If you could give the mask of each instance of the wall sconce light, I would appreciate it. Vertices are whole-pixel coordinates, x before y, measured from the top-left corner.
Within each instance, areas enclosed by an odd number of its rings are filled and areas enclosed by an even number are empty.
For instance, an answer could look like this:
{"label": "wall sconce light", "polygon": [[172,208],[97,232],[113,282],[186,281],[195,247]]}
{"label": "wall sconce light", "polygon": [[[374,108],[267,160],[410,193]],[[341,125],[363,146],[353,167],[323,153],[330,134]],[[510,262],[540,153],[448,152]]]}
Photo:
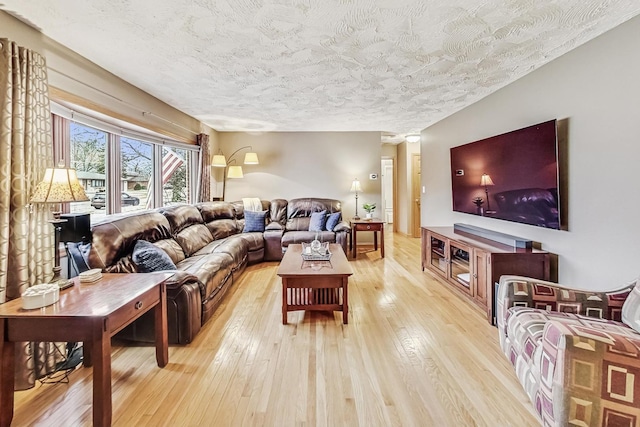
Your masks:
{"label": "wall sconce light", "polygon": [[359,220],[360,218],[358,215],[358,192],[362,192],[362,188],[360,183],[358,179],[356,177],[352,182],[351,189],[350,187],[350,192],[355,192],[355,198],[356,206],[355,215],[352,219]]}
{"label": "wall sconce light", "polygon": [[493,186],[494,184],[490,176],[490,175],[486,174],[482,174],[480,186],[484,186],[487,202],[487,208],[486,213],[496,213],[490,209],[490,203],[488,191],[488,186]]}
{"label": "wall sconce light", "polygon": [[[231,165],[236,162],[235,155],[242,150],[247,149],[252,150],[252,146],[245,146],[238,149],[231,154],[228,161],[222,152],[213,156],[212,162],[212,166],[215,167],[225,168],[223,179],[223,187],[222,200],[225,200],[226,180],[228,178],[243,178],[243,173],[242,166],[238,165]],[[259,165],[259,160],[256,152],[246,152],[244,159],[244,165]]]}

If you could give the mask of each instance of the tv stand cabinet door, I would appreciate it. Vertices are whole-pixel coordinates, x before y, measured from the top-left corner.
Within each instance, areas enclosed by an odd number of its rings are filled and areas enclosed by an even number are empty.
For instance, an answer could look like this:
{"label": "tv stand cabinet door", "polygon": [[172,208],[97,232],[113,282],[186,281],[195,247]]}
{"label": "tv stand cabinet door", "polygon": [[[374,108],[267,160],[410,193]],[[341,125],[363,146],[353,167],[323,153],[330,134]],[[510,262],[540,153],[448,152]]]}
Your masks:
{"label": "tv stand cabinet door", "polygon": [[489,264],[491,257],[488,253],[478,249],[473,249],[473,261],[472,265],[473,267],[472,280],[474,292],[474,298],[481,307],[486,309],[487,305],[488,284],[491,280],[490,268]]}

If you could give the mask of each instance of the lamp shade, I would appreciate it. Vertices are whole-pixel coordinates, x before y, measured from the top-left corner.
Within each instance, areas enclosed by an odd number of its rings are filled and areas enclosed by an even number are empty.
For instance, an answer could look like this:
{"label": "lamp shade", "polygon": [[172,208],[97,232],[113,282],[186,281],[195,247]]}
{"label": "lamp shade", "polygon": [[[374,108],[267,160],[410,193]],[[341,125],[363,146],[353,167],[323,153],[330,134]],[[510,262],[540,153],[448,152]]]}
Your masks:
{"label": "lamp shade", "polygon": [[350,190],[352,192],[361,192],[362,190],[361,184],[360,183],[358,179],[357,178],[353,180]]}
{"label": "lamp shade", "polygon": [[227,176],[227,178],[243,178],[243,171],[241,166],[229,166]]}
{"label": "lamp shade", "polygon": [[253,152],[249,152],[245,154],[244,163],[246,165],[255,165],[259,164],[257,153]]}
{"label": "lamp shade", "polygon": [[79,183],[75,169],[67,168],[47,168],[43,179],[37,186],[31,198],[31,203],[59,203],[85,201],[89,200],[83,188]]}
{"label": "lamp shade", "polygon": [[481,178],[481,182],[480,185],[485,186],[493,186],[494,184],[489,174],[483,174]]}
{"label": "lamp shade", "polygon": [[224,155],[214,155],[212,161],[212,166],[217,167],[226,167],[227,165],[226,159]]}

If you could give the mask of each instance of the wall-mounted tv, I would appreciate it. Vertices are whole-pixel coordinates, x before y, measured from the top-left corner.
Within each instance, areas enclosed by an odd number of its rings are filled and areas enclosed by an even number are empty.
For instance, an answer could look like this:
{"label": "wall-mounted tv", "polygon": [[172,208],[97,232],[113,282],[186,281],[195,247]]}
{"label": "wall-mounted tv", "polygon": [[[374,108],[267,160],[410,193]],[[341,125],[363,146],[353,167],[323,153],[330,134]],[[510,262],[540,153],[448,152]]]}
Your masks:
{"label": "wall-mounted tv", "polygon": [[453,202],[454,211],[555,229],[561,229],[559,194],[558,141],[556,119],[463,145],[451,148],[451,167]]}

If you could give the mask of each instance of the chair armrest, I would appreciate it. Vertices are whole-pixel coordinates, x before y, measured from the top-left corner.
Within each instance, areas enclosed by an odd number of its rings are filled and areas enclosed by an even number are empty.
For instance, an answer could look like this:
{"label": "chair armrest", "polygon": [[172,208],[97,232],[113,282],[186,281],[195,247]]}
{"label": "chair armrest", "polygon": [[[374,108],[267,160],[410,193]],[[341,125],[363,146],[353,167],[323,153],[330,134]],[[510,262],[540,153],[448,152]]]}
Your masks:
{"label": "chair armrest", "polygon": [[549,311],[554,311],[578,314],[598,318],[621,321],[621,307],[634,286],[635,282],[626,284],[620,289],[602,292],[578,289],[555,283],[522,276],[501,276],[499,284],[496,308],[496,316],[499,329],[503,332],[507,310],[512,307],[521,306],[541,309]]}
{"label": "chair armrest", "polygon": [[621,323],[597,319],[587,319],[583,318],[578,321],[548,321],[543,332],[540,371],[540,382],[539,397],[542,409],[540,414],[545,425],[578,425],[577,421],[583,421],[585,425],[607,425],[606,420],[611,417],[628,420],[631,416],[636,420],[640,414],[640,398],[636,384],[640,373],[640,335],[632,329]]}

